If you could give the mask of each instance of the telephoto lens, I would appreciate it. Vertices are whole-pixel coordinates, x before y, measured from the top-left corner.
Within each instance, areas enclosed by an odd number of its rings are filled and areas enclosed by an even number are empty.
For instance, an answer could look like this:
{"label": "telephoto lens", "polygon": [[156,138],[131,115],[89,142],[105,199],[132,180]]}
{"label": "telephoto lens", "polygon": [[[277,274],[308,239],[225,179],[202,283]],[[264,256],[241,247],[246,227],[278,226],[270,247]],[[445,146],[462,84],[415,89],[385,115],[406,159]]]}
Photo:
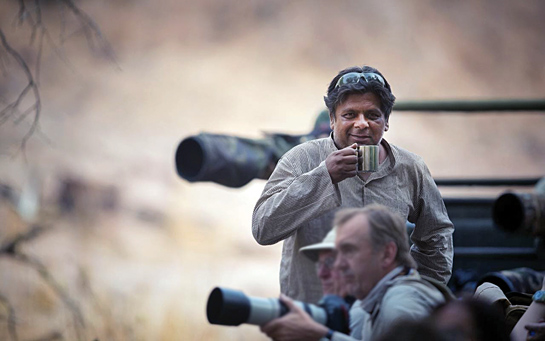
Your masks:
{"label": "telephoto lens", "polygon": [[[272,320],[287,314],[289,310],[286,305],[276,298],[267,298],[251,297],[246,295],[241,291],[217,287],[214,288],[209,296],[207,304],[207,316],[209,323],[218,325],[233,326],[237,326],[243,323],[257,325],[263,325]],[[312,304],[296,301],[293,302],[305,311],[317,322],[327,326],[331,329],[345,333],[348,333],[348,313],[350,306],[343,298],[332,295],[327,295],[321,302],[320,306]]]}
{"label": "telephoto lens", "polygon": [[541,237],[545,236],[545,194],[541,193],[524,193],[506,192],[499,197],[495,202],[493,208],[493,220],[496,226],[506,231],[519,233]]}

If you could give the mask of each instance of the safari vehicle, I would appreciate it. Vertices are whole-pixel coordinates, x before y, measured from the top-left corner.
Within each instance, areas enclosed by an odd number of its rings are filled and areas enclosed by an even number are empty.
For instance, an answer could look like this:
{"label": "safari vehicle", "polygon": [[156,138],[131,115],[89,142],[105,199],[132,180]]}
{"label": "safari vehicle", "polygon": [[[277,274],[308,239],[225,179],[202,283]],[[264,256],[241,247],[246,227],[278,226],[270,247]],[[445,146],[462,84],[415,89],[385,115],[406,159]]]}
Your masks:
{"label": "safari vehicle", "polygon": [[[505,292],[514,291],[530,293],[540,288],[545,266],[545,178],[488,178],[434,179],[439,188],[455,187],[463,193],[464,189],[479,187],[499,189],[504,194],[492,197],[469,195],[443,198],[450,218],[455,226],[454,239],[454,258],[453,275],[448,286],[456,293],[471,291],[481,282],[486,281],[499,285]],[[302,135],[268,134],[262,139],[252,139],[204,133],[184,138],[178,146],[175,157],[176,168],[179,175],[190,182],[211,181],[227,187],[242,187],[254,178],[267,179],[280,157],[292,147],[305,141],[329,135],[330,131],[328,112],[323,110],[318,116],[314,128],[310,133]],[[427,112],[431,114],[491,112],[498,114],[511,114],[522,111],[545,113],[545,100],[510,100],[505,101],[400,101],[394,106],[393,111]],[[412,224],[407,223],[408,233],[412,228]]]}

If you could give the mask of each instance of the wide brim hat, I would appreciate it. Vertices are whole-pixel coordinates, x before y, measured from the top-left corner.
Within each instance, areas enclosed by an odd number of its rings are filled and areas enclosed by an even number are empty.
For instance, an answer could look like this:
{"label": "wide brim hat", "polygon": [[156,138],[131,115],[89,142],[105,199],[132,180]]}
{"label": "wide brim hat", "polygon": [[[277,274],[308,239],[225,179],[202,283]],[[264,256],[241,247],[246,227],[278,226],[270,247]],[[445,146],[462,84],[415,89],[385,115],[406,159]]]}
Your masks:
{"label": "wide brim hat", "polygon": [[313,244],[300,248],[299,252],[303,253],[306,256],[314,262],[318,261],[320,251],[330,251],[334,250],[335,245],[335,241],[336,235],[335,228],[333,228],[325,237],[320,243]]}

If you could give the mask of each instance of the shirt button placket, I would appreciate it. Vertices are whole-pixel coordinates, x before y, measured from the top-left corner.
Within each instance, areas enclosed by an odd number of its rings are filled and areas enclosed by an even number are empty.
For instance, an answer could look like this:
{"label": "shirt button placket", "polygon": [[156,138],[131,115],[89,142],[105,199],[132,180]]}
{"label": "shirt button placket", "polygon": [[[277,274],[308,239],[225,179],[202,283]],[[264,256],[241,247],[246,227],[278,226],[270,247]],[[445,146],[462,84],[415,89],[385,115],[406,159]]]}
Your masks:
{"label": "shirt button placket", "polygon": [[363,183],[362,181],[361,195],[362,207],[365,206],[365,193],[366,185],[365,180]]}

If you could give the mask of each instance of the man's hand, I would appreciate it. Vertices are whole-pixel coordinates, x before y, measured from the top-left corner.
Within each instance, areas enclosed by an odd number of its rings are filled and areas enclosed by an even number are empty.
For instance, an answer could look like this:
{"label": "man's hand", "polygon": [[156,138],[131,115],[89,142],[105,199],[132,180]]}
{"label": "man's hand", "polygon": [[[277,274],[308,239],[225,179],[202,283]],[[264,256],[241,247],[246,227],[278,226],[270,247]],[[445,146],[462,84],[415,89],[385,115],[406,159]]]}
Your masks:
{"label": "man's hand", "polygon": [[325,163],[333,183],[336,184],[341,181],[345,179],[350,177],[354,177],[357,173],[358,153],[358,145],[355,143],[352,145],[332,153],[326,158]]}
{"label": "man's hand", "polygon": [[280,299],[290,310],[287,314],[271,321],[260,327],[261,331],[274,340],[278,341],[301,340],[318,340],[328,332],[328,328],[316,322],[305,312],[299,307],[289,298],[281,294]]}
{"label": "man's hand", "polygon": [[540,322],[538,323],[530,323],[526,325],[525,324],[525,329],[528,329],[527,340],[545,340],[545,322]]}

